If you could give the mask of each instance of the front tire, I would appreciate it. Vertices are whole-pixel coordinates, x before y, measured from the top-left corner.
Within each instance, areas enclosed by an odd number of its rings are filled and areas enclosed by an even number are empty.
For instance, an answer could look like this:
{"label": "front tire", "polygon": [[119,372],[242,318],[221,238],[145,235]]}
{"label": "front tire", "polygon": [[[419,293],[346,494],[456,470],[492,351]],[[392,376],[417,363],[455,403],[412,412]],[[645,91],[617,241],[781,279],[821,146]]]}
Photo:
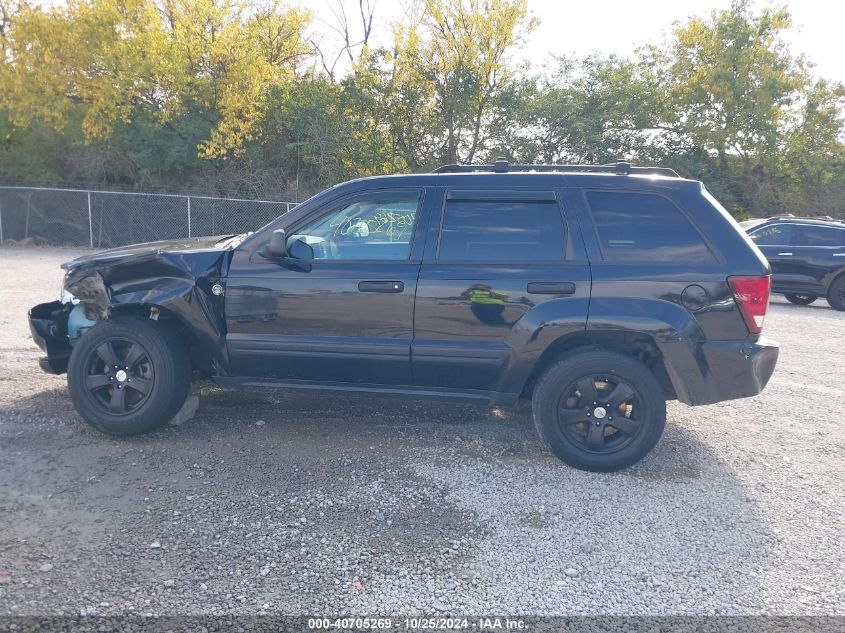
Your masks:
{"label": "front tire", "polygon": [[85,421],[101,431],[118,436],[127,436],[147,433],[165,424],[176,414],[184,403],[190,390],[191,366],[187,351],[181,341],[166,326],[138,317],[118,317],[96,324],[77,341],[71,354],[68,367],[68,388],[75,407]]}
{"label": "front tire", "polygon": [[534,390],[532,403],[535,425],[540,436],[557,457],[571,466],[588,471],[609,472],[627,467],[641,460],[656,444],[663,432],[666,416],[665,396],[659,383],[649,368],[629,356],[601,349],[590,349],[575,352],[554,363],[543,373]]}
{"label": "front tire", "polygon": [[834,280],[829,289],[827,296],[827,300],[831,307],[839,311],[845,311],[845,274],[842,274]]}
{"label": "front tire", "polygon": [[806,294],[798,294],[788,293],[784,294],[785,298],[791,303],[798,305],[810,305],[818,299],[818,296],[814,295]]}

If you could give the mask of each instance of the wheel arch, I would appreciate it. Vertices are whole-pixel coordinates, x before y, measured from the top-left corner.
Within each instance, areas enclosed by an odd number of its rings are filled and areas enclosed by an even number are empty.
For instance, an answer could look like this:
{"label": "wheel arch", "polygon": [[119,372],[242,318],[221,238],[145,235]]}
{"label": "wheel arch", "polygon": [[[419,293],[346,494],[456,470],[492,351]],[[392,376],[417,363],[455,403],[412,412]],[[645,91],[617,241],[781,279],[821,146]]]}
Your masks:
{"label": "wheel arch", "polygon": [[119,315],[140,316],[158,321],[176,330],[188,349],[193,368],[208,375],[225,374],[228,367],[228,357],[225,344],[225,327],[222,306],[217,298],[202,290],[193,280],[167,277],[145,279],[131,284],[113,282],[98,271],[92,271],[85,275],[79,274],[65,287],[81,302],[86,318],[93,321],[104,321]]}
{"label": "wheel arch", "polygon": [[158,311],[158,318],[179,329],[189,349],[192,363],[197,370],[214,375],[227,375],[229,366],[225,338],[226,334],[223,293],[215,292],[215,286],[225,278],[230,251],[194,252],[189,258],[180,252],[159,251],[147,255],[98,260],[69,267],[65,280],[65,289],[85,306],[85,316],[90,320],[107,320],[114,314],[138,314],[149,316],[151,311]]}
{"label": "wheel arch", "polygon": [[184,313],[174,309],[170,306],[153,303],[113,303],[111,306],[109,320],[123,316],[132,316],[149,319],[155,322],[160,326],[168,328],[176,334],[188,352],[193,369],[201,373],[210,375],[215,373],[215,356],[198,335],[196,327]]}
{"label": "wheel arch", "polygon": [[822,296],[826,296],[830,291],[833,284],[845,275],[845,265],[829,273],[829,277],[826,283],[824,288],[824,292]]}
{"label": "wheel arch", "polygon": [[546,348],[533,365],[523,385],[521,397],[530,398],[536,380],[548,367],[561,358],[573,352],[592,348],[617,352],[633,358],[647,366],[656,377],[662,388],[667,400],[676,399],[675,389],[667,372],[664,358],[654,336],[641,332],[605,329],[601,330],[590,330],[564,335],[555,340]]}

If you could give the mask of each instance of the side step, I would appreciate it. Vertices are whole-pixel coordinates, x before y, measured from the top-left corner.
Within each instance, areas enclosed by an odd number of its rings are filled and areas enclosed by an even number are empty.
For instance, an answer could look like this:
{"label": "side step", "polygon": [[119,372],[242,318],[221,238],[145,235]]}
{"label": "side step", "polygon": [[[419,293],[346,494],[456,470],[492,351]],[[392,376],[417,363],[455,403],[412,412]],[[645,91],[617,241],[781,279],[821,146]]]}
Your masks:
{"label": "side step", "polygon": [[230,389],[259,388],[293,389],[355,394],[368,394],[386,397],[467,402],[490,406],[512,406],[516,404],[519,394],[472,390],[463,390],[433,387],[425,387],[401,385],[394,386],[381,384],[322,382],[254,377],[213,377],[214,382],[221,387]]}

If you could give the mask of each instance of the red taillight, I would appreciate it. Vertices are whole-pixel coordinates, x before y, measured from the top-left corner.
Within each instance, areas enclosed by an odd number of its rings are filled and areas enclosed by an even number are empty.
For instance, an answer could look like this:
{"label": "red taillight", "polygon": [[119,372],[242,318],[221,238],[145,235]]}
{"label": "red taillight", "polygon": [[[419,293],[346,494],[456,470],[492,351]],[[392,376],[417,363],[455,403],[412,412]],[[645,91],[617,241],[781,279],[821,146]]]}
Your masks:
{"label": "red taillight", "polygon": [[771,276],[736,276],[728,277],[728,282],[750,333],[761,333],[768,306],[771,286]]}

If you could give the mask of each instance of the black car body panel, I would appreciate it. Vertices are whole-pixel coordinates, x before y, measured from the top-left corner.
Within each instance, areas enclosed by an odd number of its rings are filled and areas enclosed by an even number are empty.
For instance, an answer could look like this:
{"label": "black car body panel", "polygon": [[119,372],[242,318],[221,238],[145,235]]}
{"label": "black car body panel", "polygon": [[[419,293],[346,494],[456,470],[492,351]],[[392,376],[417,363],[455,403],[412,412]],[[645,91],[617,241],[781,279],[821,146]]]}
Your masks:
{"label": "black car body panel", "polygon": [[[226,386],[281,386],[445,398],[511,405],[525,391],[550,360],[565,350],[594,345],[611,346],[643,359],[656,373],[667,396],[693,405],[758,394],[773,373],[778,347],[748,330],[727,281],[731,275],[768,275],[769,265],[729,215],[695,182],[656,174],[518,173],[451,173],[377,177],[348,182],[324,191],[253,234],[221,242],[219,238],[150,244],[111,251],[69,262],[66,289],[84,303],[92,320],[141,306],[152,306],[177,320],[188,338],[195,367]],[[380,219],[391,224],[378,248],[407,253],[403,259],[303,259],[265,256],[274,231],[284,230],[289,237],[338,208],[372,200],[399,201],[408,216],[386,214]],[[675,210],[696,245],[666,254],[664,261],[614,261],[614,257],[630,257],[630,241],[612,225],[609,238],[595,222],[597,198],[590,193],[655,196]],[[510,256],[526,229],[513,226],[505,238],[497,222],[476,224],[463,247],[451,246],[450,221],[472,222],[474,210],[493,203],[506,206],[518,220],[523,209],[544,219],[560,241],[548,254],[530,253],[524,258]],[[65,307],[57,302],[33,308],[30,319],[34,338],[61,372],[69,351]],[[351,248],[339,239],[341,246],[312,242],[306,248]],[[394,224],[411,227],[395,243]]]}
{"label": "black car body panel", "polygon": [[747,231],[772,266],[772,291],[778,293],[807,294],[821,296],[827,295],[834,280],[845,273],[845,222],[840,221],[785,216],[747,223]]}

